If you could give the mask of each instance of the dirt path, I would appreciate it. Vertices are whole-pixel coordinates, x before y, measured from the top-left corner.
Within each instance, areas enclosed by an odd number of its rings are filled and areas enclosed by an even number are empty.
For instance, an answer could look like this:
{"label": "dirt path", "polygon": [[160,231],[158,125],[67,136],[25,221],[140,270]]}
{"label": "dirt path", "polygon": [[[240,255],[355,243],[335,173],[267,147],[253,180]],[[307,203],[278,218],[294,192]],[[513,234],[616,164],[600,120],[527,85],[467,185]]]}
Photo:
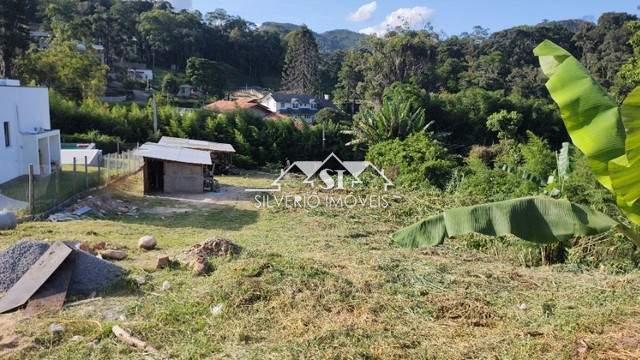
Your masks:
{"label": "dirt path", "polygon": [[192,194],[169,194],[149,197],[177,201],[187,202],[196,204],[198,203],[212,205],[218,204],[223,205],[249,205],[253,200],[254,194],[245,191],[245,187],[234,186],[230,185],[221,185],[219,191],[215,192]]}
{"label": "dirt path", "polygon": [[29,342],[25,341],[26,340],[16,334],[16,328],[18,321],[22,318],[20,312],[15,312],[15,313],[0,315],[0,358],[7,356],[11,353],[21,351],[29,346]]}

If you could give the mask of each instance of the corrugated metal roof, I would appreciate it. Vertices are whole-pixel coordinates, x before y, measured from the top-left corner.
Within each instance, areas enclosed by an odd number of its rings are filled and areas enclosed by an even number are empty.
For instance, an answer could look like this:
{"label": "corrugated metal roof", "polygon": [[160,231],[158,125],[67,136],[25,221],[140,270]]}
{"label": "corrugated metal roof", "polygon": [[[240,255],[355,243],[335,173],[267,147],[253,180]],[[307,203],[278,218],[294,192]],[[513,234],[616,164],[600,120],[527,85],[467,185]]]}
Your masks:
{"label": "corrugated metal roof", "polygon": [[143,145],[135,151],[136,155],[143,157],[161,160],[171,161],[191,164],[206,165],[212,165],[211,156],[209,152],[182,147],[152,143],[148,142]]}
{"label": "corrugated metal roof", "polygon": [[206,150],[219,152],[223,152],[234,153],[236,152],[232,145],[223,143],[219,143],[197,140],[179,138],[163,136],[158,143],[162,145],[167,145],[184,147],[188,148]]}

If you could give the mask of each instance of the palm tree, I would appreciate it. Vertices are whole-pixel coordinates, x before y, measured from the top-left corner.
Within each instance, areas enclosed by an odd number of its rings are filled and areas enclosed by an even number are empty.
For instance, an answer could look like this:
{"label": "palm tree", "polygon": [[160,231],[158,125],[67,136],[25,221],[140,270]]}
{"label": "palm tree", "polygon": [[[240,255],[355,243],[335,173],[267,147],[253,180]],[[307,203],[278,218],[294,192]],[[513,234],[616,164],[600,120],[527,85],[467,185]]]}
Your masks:
{"label": "palm tree", "polygon": [[399,99],[386,99],[382,107],[378,109],[365,108],[354,119],[352,130],[344,131],[344,133],[353,135],[353,140],[346,145],[357,145],[364,144],[369,145],[384,141],[398,138],[403,139],[412,133],[425,129],[426,114],[424,108],[416,108],[409,102],[404,102]]}

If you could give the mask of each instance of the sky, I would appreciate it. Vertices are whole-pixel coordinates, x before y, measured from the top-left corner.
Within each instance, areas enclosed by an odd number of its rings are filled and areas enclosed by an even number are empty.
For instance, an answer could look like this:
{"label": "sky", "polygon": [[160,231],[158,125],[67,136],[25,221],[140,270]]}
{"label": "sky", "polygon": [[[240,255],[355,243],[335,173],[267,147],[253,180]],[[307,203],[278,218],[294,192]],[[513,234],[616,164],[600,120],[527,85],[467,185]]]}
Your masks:
{"label": "sky", "polygon": [[193,8],[205,13],[221,7],[233,15],[238,15],[257,24],[267,21],[285,22],[297,24],[305,24],[315,31],[320,32],[336,29],[348,29],[360,32],[382,34],[389,28],[401,22],[409,24],[415,28],[424,28],[425,23],[430,22],[437,31],[442,31],[450,36],[469,31],[477,25],[497,31],[517,25],[527,24],[533,25],[545,20],[579,19],[596,20],[602,13],[612,11],[622,11],[638,15],[639,0],[431,0],[427,1],[419,0],[259,0],[192,0]]}

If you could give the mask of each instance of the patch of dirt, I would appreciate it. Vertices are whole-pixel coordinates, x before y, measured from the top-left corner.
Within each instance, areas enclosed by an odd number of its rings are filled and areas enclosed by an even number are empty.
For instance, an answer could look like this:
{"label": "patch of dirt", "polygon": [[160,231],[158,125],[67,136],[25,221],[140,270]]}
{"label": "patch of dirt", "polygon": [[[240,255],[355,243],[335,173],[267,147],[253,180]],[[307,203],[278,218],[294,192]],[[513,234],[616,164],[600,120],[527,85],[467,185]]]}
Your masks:
{"label": "patch of dirt", "polygon": [[480,327],[489,326],[496,317],[495,312],[484,302],[479,300],[466,298],[462,296],[449,297],[445,296],[441,296],[433,298],[433,302],[438,305],[435,314],[435,318],[439,320],[446,319],[463,322],[470,325]]}
{"label": "patch of dirt", "polygon": [[207,240],[204,242],[193,246],[185,252],[185,257],[189,260],[201,258],[221,257],[240,254],[242,248],[228,240],[224,239],[213,238]]}
{"label": "patch of dirt", "polygon": [[31,342],[20,336],[16,332],[16,326],[19,320],[22,318],[20,312],[15,313],[0,315],[0,359],[15,352],[18,352],[27,348],[30,346]]}
{"label": "patch of dirt", "polygon": [[592,358],[624,360],[640,359],[640,324],[629,320],[628,322],[607,328],[602,334],[587,336],[578,339],[575,343],[574,359],[588,359]]}
{"label": "patch of dirt", "polygon": [[162,207],[153,207],[155,208],[145,209],[141,211],[146,214],[159,215],[166,215],[183,214],[188,213],[193,211],[193,209],[187,208],[182,208]]}

